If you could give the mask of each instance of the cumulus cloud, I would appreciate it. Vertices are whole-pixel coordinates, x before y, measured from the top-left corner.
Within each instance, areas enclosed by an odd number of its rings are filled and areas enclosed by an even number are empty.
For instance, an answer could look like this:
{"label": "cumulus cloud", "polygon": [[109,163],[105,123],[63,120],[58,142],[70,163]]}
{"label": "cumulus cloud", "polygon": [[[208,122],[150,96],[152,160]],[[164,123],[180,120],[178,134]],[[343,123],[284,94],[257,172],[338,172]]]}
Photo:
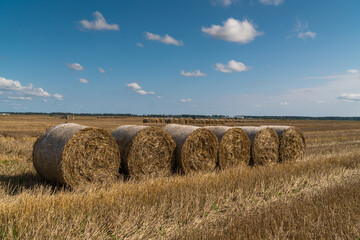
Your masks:
{"label": "cumulus cloud", "polygon": [[147,91],[143,90],[141,86],[137,83],[133,82],[134,83],[130,83],[126,84],[127,87],[132,90],[136,92],[137,94],[142,95],[153,95],[157,94],[153,91]]}
{"label": "cumulus cloud", "polygon": [[53,94],[53,97],[58,100],[61,101],[63,100],[63,96],[60,94],[57,93]]}
{"label": "cumulus cloud", "polygon": [[83,78],[81,78],[77,80],[81,83],[88,84],[89,83],[87,79]]}
{"label": "cumulus cloud", "polygon": [[135,83],[128,83],[127,86],[129,88],[132,90],[139,90],[143,88],[139,85],[140,84],[133,82]]}
{"label": "cumulus cloud", "polygon": [[15,100],[32,100],[32,98],[30,97],[15,97],[9,96],[8,99]]}
{"label": "cumulus cloud", "polygon": [[66,65],[71,69],[77,71],[82,71],[86,69],[78,63],[73,63],[71,64],[67,63]]}
{"label": "cumulus cloud", "polygon": [[263,35],[263,32],[256,31],[256,26],[247,20],[241,21],[237,20],[233,18],[229,18],[228,20],[224,21],[222,26],[218,25],[213,25],[208,28],[203,26],[201,31],[215,38],[220,39],[231,42],[235,42],[244,44],[252,41],[258,36]]}
{"label": "cumulus cloud", "polygon": [[246,66],[243,63],[235,61],[236,60],[230,60],[227,65],[225,65],[221,63],[216,63],[216,67],[215,70],[220,71],[226,73],[239,72],[248,71],[250,68]]}
{"label": "cumulus cloud", "polygon": [[190,98],[185,98],[187,99],[181,99],[180,101],[184,103],[191,103],[194,101]]}
{"label": "cumulus cloud", "polygon": [[177,46],[182,46],[183,44],[184,43],[180,40],[177,40],[167,34],[166,35],[162,37],[159,35],[148,32],[145,32],[145,35],[148,40],[159,41],[165,44],[171,44]]}
{"label": "cumulus cloud", "polygon": [[35,96],[40,97],[47,97],[51,96],[50,94],[41,88],[34,88],[32,84],[30,84],[27,86],[22,86],[22,84],[18,81],[13,81],[13,80],[0,77],[0,90],[12,92],[16,92],[20,94]]}
{"label": "cumulus cloud", "polygon": [[357,75],[359,75],[359,70],[355,69],[350,69],[346,71],[348,74]]}
{"label": "cumulus cloud", "polygon": [[106,73],[106,71],[100,67],[98,69],[100,73]]}
{"label": "cumulus cloud", "polygon": [[277,6],[283,3],[285,1],[283,0],[259,0],[259,2],[265,5],[273,5]]}
{"label": "cumulus cloud", "polygon": [[238,3],[241,1],[239,0],[213,0],[211,1],[213,5],[219,5],[225,7],[227,7],[233,4]]}
{"label": "cumulus cloud", "polygon": [[136,93],[140,94],[141,95],[153,95],[156,93],[152,91],[137,90]]}
{"label": "cumulus cloud", "polygon": [[119,26],[118,25],[113,23],[111,24],[107,23],[107,22],[103,16],[99,11],[97,11],[93,13],[93,14],[95,18],[93,21],[83,20],[79,21],[80,24],[82,28],[92,30],[115,30],[115,31],[119,30]]}
{"label": "cumulus cloud", "polygon": [[310,39],[314,39],[317,35],[317,33],[309,30],[308,23],[299,19],[297,19],[296,22],[294,29],[293,28],[292,33],[286,38],[296,37],[300,39],[303,39],[304,41],[310,38]]}
{"label": "cumulus cloud", "polygon": [[344,93],[342,94],[337,98],[341,101],[350,102],[360,102],[360,93]]}
{"label": "cumulus cloud", "polygon": [[189,71],[191,72],[186,72],[183,70],[179,73],[182,75],[186,77],[203,77],[207,76],[207,75],[203,73],[199,70]]}
{"label": "cumulus cloud", "polygon": [[301,32],[298,34],[298,38],[300,38],[304,40],[306,40],[308,38],[312,38],[313,40],[316,36],[316,33],[314,32],[308,31],[306,32]]}

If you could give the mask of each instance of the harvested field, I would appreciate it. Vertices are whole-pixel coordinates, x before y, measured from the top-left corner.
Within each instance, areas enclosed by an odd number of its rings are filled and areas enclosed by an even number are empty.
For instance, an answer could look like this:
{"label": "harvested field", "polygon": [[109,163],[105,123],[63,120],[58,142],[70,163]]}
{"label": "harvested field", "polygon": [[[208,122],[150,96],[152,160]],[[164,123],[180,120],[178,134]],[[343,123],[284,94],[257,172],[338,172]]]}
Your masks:
{"label": "harvested field", "polygon": [[163,177],[171,175],[175,166],[174,159],[175,143],[170,136],[170,135],[160,128],[156,127],[129,125],[125,125],[117,128],[111,133],[119,147],[121,155],[121,172],[128,176],[138,178],[146,176],[153,177],[157,177],[161,176]]}
{"label": "harvested field", "polygon": [[[236,167],[213,172],[144,180],[119,181],[107,186],[91,185],[73,190],[66,188],[55,188],[36,174],[32,161],[32,147],[38,136],[50,127],[68,121],[44,116],[0,116],[0,237],[5,239],[220,239],[357,239],[360,235],[359,221],[360,215],[359,195],[360,163],[360,122],[340,121],[287,121],[263,121],[267,125],[289,125],[298,127],[304,134],[307,146],[302,160],[278,164],[254,167]],[[143,118],[114,118],[78,117],[70,122],[95,127],[105,127],[109,132],[121,125],[135,124],[141,126]]]}

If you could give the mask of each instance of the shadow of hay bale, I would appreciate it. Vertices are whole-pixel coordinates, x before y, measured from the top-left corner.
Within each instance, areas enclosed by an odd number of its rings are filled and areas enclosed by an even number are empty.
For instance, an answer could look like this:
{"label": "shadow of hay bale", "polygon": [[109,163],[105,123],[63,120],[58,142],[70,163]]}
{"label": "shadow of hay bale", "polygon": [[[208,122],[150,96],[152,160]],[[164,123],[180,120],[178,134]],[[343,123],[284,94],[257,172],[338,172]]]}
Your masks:
{"label": "shadow of hay bale", "polygon": [[16,175],[0,175],[0,184],[7,187],[4,188],[9,195],[12,196],[17,195],[28,189],[33,189],[38,187],[51,188],[53,192],[57,192],[58,190],[63,189],[63,187],[58,185],[59,186],[54,186],[49,183],[39,175],[35,173],[29,172],[25,173]]}

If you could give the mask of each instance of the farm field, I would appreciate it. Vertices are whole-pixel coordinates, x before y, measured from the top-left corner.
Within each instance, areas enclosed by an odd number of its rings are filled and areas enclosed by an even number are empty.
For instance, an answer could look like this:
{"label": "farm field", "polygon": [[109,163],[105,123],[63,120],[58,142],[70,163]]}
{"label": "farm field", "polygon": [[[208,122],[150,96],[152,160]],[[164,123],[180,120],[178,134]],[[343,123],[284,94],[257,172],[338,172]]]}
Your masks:
{"label": "farm field", "polygon": [[[110,131],[121,125],[130,124],[143,125],[142,118],[116,117],[77,117],[73,120],[60,119],[47,116],[34,116],[17,115],[13,116],[0,116],[0,239],[198,239],[356,239],[360,237],[360,122],[340,121],[255,121],[245,120],[240,123],[230,123],[226,125],[291,125],[300,128],[306,137],[307,147],[304,158],[300,161],[278,165],[263,166],[254,168],[248,167],[235,168],[209,173],[125,182],[121,180],[105,186],[92,185],[74,190],[53,187],[38,176],[32,164],[32,147],[38,136],[51,126],[67,122],[73,122],[85,125],[105,128]],[[149,123],[145,125],[163,126],[165,123]]]}

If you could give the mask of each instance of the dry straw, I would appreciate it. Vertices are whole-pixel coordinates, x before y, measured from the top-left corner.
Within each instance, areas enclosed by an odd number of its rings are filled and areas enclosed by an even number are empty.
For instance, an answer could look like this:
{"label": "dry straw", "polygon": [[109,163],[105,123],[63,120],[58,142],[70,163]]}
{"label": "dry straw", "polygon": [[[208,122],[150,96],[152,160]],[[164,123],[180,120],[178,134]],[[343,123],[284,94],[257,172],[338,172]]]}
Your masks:
{"label": "dry straw", "polygon": [[120,166],[120,154],[116,143],[108,131],[101,129],[88,127],[72,123],[58,125],[48,130],[41,136],[37,140],[34,145],[33,152],[33,164],[39,175],[45,179],[55,184],[66,185],[71,187],[75,187],[84,183],[95,182],[105,182],[115,180],[118,175]]}
{"label": "dry straw", "polygon": [[145,176],[154,177],[167,176],[171,175],[174,167],[174,153],[176,145],[171,136],[159,127],[154,127],[130,125],[125,125],[117,128],[111,133],[119,147],[121,155],[121,169],[124,174],[131,177],[137,178]]}
{"label": "dry straw", "polygon": [[299,129],[295,127],[285,126],[261,126],[264,127],[269,127],[273,129],[278,135],[280,142],[279,153],[281,162],[288,162],[297,160],[302,158],[304,154],[306,146],[306,144],[305,139],[303,134]]}
{"label": "dry straw", "polygon": [[279,162],[279,139],[277,133],[273,129],[266,127],[265,128],[259,127],[238,127],[244,130],[247,134],[250,140],[251,144],[251,165],[263,165],[269,163],[275,163]]}
{"label": "dry straw", "polygon": [[211,171],[215,169],[217,164],[217,154],[219,145],[218,140],[214,133],[207,129],[193,126],[187,126],[175,124],[169,124],[162,129],[169,133],[176,143],[176,160],[177,166],[176,168],[177,172],[186,174],[196,172],[207,172]]}
{"label": "dry straw", "polygon": [[219,156],[218,154],[219,162],[219,167],[222,169],[235,166],[242,165],[249,165],[250,161],[250,141],[247,135],[242,129],[238,128],[234,128],[223,126],[208,126],[210,127],[205,127],[213,132],[217,137],[220,143],[219,146]]}

